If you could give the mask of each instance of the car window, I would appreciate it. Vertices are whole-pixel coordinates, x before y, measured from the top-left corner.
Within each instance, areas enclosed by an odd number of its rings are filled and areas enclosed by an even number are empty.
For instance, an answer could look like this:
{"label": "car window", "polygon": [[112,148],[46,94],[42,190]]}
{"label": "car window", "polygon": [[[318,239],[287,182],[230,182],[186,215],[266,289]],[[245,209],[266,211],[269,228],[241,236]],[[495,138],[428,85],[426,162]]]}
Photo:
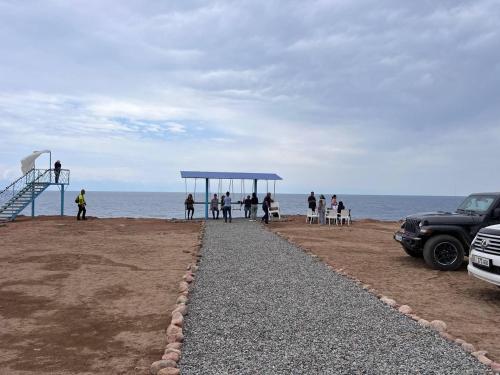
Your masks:
{"label": "car window", "polygon": [[467,197],[461,205],[460,205],[458,209],[464,211],[472,211],[476,212],[483,213],[489,210],[490,206],[492,205],[495,200],[495,196],[478,196],[474,195],[476,196],[471,196]]}

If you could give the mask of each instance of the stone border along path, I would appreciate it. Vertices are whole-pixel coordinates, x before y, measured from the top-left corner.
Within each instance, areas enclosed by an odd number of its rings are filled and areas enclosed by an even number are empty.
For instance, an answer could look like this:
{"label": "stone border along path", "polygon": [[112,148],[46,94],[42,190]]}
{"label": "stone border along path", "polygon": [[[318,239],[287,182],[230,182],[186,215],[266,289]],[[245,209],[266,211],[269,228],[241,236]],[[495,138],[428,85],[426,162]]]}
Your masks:
{"label": "stone border along path", "polygon": [[[332,271],[327,265],[259,225],[236,219],[231,225],[220,222],[207,222],[201,253],[201,260],[188,305],[188,313],[184,318],[184,341],[182,355],[179,365],[182,374],[436,374],[480,374],[491,373],[488,368],[458,346],[380,301],[373,295],[349,279]],[[162,370],[158,374],[168,373]]]}
{"label": "stone border along path", "polygon": [[[184,324],[184,317],[187,312],[187,304],[189,292],[189,284],[193,282],[195,274],[198,269],[197,264],[191,263],[187,265],[186,271],[179,285],[178,290],[179,294],[177,299],[175,308],[171,314],[172,316],[170,324],[166,330],[166,337],[167,345],[161,360],[155,361],[150,368],[150,374],[157,375],[179,375],[178,363],[182,355],[182,344],[184,338],[182,328]],[[200,233],[198,237],[197,251],[193,258],[199,259],[199,251],[202,244],[202,240],[205,229],[205,222],[202,221]]]}

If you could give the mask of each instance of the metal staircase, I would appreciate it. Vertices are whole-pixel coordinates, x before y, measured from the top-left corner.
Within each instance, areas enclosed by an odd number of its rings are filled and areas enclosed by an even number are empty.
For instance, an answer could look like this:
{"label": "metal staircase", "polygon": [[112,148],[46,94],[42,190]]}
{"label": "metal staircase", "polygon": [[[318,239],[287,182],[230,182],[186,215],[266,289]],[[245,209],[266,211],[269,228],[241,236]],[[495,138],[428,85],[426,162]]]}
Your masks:
{"label": "metal staircase", "polygon": [[16,180],[0,192],[0,223],[14,220],[29,204],[33,204],[32,215],[34,215],[34,203],[36,198],[51,185],[59,185],[61,188],[61,212],[63,212],[64,186],[69,184],[69,170],[61,170],[57,184],[55,181],[54,169],[33,169]]}

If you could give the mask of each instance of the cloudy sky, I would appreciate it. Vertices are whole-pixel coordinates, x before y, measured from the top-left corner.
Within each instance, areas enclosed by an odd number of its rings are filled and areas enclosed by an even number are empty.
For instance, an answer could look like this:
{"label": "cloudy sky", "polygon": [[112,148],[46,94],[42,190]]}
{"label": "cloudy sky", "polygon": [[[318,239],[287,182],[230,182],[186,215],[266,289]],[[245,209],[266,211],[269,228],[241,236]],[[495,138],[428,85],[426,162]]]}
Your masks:
{"label": "cloudy sky", "polygon": [[275,172],[285,177],[279,188],[283,193],[315,191],[346,193],[463,195],[475,191],[500,191],[500,4],[499,0],[443,1],[360,0],[316,1],[138,1],[0,0],[0,184],[4,186],[20,174],[19,159],[37,149],[49,149],[72,174],[71,190],[184,191],[178,170],[201,170]]}

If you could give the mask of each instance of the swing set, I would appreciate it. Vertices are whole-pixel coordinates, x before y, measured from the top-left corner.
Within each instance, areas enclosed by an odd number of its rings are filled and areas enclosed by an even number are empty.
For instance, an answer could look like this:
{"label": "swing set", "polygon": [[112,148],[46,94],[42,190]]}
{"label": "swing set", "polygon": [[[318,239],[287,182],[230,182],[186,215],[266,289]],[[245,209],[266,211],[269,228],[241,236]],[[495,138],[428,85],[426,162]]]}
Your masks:
{"label": "swing set", "polygon": [[[188,179],[194,180],[193,198],[196,204],[205,204],[205,219],[208,219],[209,207],[209,201],[211,193],[211,181],[218,181],[216,191],[219,198],[228,191],[235,200],[235,181],[240,181],[240,199],[231,204],[235,206],[234,210],[241,210],[246,196],[251,194],[246,189],[245,181],[250,180],[253,182],[253,188],[251,192],[257,193],[257,185],[259,180],[266,180],[266,192],[269,192],[269,181],[272,181],[274,185],[273,190],[273,197],[276,193],[276,181],[283,179],[276,174],[270,173],[249,173],[227,172],[210,172],[188,171],[181,171],[181,177],[185,182],[185,193],[187,198],[189,193],[188,188]],[[203,179],[205,183],[205,201],[196,201],[197,179]],[[227,190],[222,188],[226,185],[222,181],[228,181]]]}

